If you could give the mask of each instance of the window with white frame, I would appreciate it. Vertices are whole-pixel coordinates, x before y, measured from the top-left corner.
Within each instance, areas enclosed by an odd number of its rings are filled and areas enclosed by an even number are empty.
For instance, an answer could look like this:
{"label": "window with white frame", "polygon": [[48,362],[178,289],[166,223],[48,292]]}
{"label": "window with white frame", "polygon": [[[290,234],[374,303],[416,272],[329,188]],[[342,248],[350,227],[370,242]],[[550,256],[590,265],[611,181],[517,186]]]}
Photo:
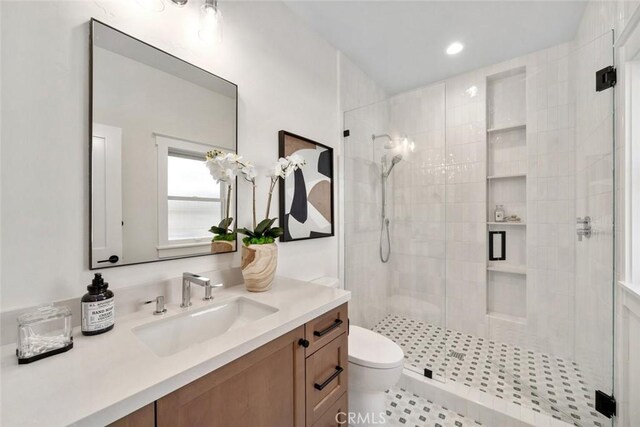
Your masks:
{"label": "window with white frame", "polygon": [[168,154],[167,181],[167,232],[169,241],[178,241],[191,240],[212,237],[208,230],[213,225],[218,225],[222,218],[222,202],[220,186],[213,181],[207,169],[203,165],[205,157],[174,152],[170,150]]}
{"label": "window with white frame", "polygon": [[158,250],[160,256],[173,256],[182,255],[180,251],[190,247],[203,246],[203,253],[211,241],[212,234],[208,231],[211,226],[218,225],[223,216],[224,196],[221,186],[214,181],[205,165],[205,153],[215,147],[160,135],[156,135],[158,175]]}

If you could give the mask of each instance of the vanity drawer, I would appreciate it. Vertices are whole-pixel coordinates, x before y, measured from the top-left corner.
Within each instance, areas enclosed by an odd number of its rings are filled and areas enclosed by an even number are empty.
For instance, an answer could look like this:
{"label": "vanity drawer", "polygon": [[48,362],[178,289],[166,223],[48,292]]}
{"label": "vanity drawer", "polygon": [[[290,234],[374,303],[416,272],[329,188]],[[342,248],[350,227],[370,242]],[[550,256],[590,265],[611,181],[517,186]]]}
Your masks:
{"label": "vanity drawer", "polygon": [[348,316],[347,303],[336,308],[306,323],[305,328],[305,336],[309,344],[306,350],[306,357],[311,355],[323,346],[333,340],[340,335],[347,331],[348,325]]}
{"label": "vanity drawer", "polygon": [[312,425],[347,391],[348,373],[348,335],[344,333],[317,351],[306,359],[306,417],[308,426]]}
{"label": "vanity drawer", "polygon": [[312,427],[341,427],[347,425],[349,413],[348,397],[349,393],[344,392],[338,399],[324,414],[320,415],[320,418],[314,423]]}
{"label": "vanity drawer", "polygon": [[341,427],[347,425],[348,415],[348,394],[346,391],[326,412],[319,417],[312,427]]}

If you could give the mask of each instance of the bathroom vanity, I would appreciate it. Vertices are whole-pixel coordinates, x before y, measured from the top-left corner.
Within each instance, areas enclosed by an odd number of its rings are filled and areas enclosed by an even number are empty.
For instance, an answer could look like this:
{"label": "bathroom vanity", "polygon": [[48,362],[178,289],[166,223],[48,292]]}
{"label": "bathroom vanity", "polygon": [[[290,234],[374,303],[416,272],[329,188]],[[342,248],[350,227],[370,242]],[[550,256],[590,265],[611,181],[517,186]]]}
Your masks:
{"label": "bathroom vanity", "polygon": [[127,416],[115,422],[112,426],[193,426],[197,425],[218,426],[327,426],[336,425],[336,418],[340,412],[346,413],[347,409],[348,356],[347,345],[347,304],[343,304],[213,372],[208,374]]}
{"label": "bathroom vanity", "polygon": [[[52,425],[181,426],[203,425],[212,426],[336,426],[336,414],[347,411],[348,329],[347,308],[350,292],[285,278],[277,278],[271,291],[258,294],[248,293],[242,285],[214,291],[214,301],[202,301],[194,295],[192,308],[183,309],[177,304],[169,304],[167,315],[153,316],[153,306],[116,320],[114,331],[98,336],[86,337],[76,333],[73,351],[27,365],[18,366],[14,344],[2,347],[2,425]],[[188,328],[192,327],[198,335],[206,333],[198,326],[202,318],[215,329],[224,324],[215,336],[204,336],[201,342],[189,343]],[[166,344],[150,344],[163,340]]]}

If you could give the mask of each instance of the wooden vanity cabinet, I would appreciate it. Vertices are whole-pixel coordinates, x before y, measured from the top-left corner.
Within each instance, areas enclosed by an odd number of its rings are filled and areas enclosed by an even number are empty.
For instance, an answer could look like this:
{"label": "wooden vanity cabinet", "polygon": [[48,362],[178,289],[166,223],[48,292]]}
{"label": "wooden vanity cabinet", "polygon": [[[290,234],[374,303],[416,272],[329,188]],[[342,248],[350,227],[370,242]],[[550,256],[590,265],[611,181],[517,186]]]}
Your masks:
{"label": "wooden vanity cabinet", "polygon": [[155,401],[138,410],[116,421],[107,427],[155,427]]}
{"label": "wooden vanity cabinet", "polygon": [[190,427],[201,426],[220,427],[239,426],[270,427],[305,426],[305,402],[304,398],[305,378],[305,366],[304,349],[298,342],[304,334],[302,326],[240,358],[158,400],[157,405],[157,427]]}
{"label": "wooden vanity cabinet", "polygon": [[347,304],[344,304],[214,371],[163,397],[151,404],[117,421],[113,425],[120,427],[135,426],[180,427],[334,427],[346,419],[347,408],[348,356],[348,337]]}

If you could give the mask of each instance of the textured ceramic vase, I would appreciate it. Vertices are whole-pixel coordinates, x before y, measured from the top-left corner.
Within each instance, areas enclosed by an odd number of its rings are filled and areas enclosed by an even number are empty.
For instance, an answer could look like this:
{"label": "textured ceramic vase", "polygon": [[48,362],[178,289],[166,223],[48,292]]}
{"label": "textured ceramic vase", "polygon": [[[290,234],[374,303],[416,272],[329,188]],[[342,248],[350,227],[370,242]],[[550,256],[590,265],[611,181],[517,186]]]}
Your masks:
{"label": "textured ceramic vase", "polygon": [[277,266],[278,248],[276,244],[271,244],[242,246],[242,272],[247,290],[253,292],[262,292],[270,289],[273,282]]}
{"label": "textured ceramic vase", "polygon": [[211,253],[216,253],[216,254],[220,253],[233,252],[235,249],[236,245],[236,241],[213,241],[211,244]]}

